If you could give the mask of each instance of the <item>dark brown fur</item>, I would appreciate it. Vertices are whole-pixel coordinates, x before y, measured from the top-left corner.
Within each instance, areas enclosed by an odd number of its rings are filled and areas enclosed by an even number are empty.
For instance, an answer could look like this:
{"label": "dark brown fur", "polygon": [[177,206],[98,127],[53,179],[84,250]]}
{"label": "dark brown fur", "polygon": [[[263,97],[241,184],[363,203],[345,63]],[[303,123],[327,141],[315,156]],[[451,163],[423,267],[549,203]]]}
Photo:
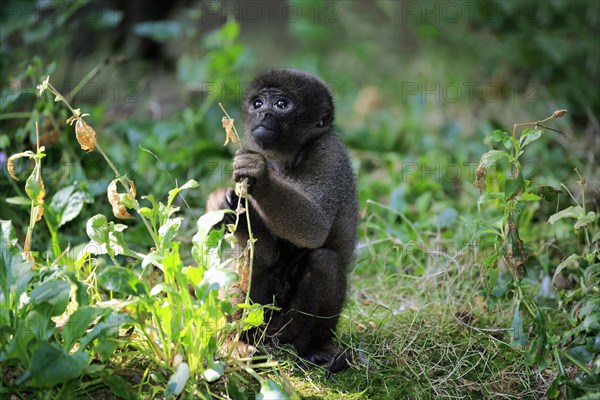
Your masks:
{"label": "dark brown fur", "polygon": [[[248,150],[238,150],[233,162],[235,182],[248,178],[250,183],[250,212],[253,234],[257,238],[250,296],[255,303],[274,304],[282,310],[272,314],[266,333],[276,343],[292,343],[303,358],[316,363],[327,363],[330,371],[334,372],[347,367],[347,357],[330,342],[344,304],[347,290],[347,271],[355,247],[357,224],[357,207],[354,178],[346,151],[332,127],[334,109],[330,93],[324,83],[312,75],[296,70],[278,69],[259,74],[247,89],[243,111],[244,127]],[[207,209],[236,209],[237,198],[231,189],[222,189],[210,195]],[[243,246],[248,238],[247,227],[240,224],[236,237]]]}

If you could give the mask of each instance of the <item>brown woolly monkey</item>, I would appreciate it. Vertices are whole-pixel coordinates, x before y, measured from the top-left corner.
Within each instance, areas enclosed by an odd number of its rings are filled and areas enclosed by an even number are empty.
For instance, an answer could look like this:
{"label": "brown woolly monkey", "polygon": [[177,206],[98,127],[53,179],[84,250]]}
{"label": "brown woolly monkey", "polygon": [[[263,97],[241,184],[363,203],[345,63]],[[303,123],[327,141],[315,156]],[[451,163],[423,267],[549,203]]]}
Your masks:
{"label": "brown woolly monkey", "polygon": [[[256,239],[250,298],[260,304],[274,304],[282,310],[272,314],[266,332],[273,343],[292,343],[301,357],[313,363],[328,364],[329,372],[336,372],[348,366],[347,356],[330,341],[346,299],[348,267],[355,247],[357,231],[357,204],[354,178],[347,153],[333,127],[334,107],[330,91],[321,80],[305,72],[288,69],[273,69],[258,75],[247,88],[243,104],[243,120],[247,149],[237,151],[233,163],[233,179],[238,182],[248,177],[250,214],[253,233]],[[235,209],[239,200],[232,188],[213,192],[208,200],[207,210]],[[245,218],[241,218],[236,237],[242,246],[247,243],[248,233]]]}

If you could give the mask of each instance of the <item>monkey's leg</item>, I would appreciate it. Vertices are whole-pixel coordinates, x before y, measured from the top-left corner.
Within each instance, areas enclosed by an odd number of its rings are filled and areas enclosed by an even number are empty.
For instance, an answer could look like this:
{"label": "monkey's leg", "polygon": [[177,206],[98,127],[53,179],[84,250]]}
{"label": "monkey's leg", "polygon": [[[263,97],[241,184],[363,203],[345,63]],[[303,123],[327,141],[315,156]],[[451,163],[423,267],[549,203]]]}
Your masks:
{"label": "monkey's leg", "polygon": [[272,327],[269,327],[269,333],[276,334],[277,329],[279,334],[278,338],[283,343],[292,343],[296,348],[300,356],[310,361],[318,364],[327,363],[329,371],[336,372],[348,366],[345,354],[335,347],[331,341],[332,336],[345,302],[347,286],[347,276],[345,268],[336,252],[330,249],[320,248],[308,253],[298,275],[299,280],[296,284],[293,296],[289,303],[284,305],[280,315],[274,315]]}

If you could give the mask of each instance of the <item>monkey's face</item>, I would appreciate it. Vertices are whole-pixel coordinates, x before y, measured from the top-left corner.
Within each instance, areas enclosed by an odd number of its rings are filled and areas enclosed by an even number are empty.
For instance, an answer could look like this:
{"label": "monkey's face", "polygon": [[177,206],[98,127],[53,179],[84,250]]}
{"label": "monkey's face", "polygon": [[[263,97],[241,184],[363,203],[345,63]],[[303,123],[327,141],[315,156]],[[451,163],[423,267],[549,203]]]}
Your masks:
{"label": "monkey's face", "polygon": [[330,130],[333,117],[333,106],[328,89],[322,82],[313,76],[300,71],[281,69],[265,72],[257,77],[248,88],[244,102],[243,115],[246,132],[250,140],[263,150],[284,152],[290,150],[296,150],[305,143]]}
{"label": "monkey's face", "polygon": [[252,138],[261,148],[268,149],[279,147],[278,142],[282,140],[290,129],[289,123],[293,118],[293,114],[296,110],[295,102],[279,89],[270,88],[266,88],[259,91],[256,95],[251,98],[247,105],[247,128]]}

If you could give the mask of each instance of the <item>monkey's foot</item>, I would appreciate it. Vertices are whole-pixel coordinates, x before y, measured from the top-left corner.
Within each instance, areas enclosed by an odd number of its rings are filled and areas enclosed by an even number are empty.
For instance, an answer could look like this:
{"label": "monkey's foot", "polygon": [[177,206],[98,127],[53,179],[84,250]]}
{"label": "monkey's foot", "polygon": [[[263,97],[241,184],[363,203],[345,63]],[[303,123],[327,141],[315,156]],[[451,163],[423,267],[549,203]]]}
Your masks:
{"label": "monkey's foot", "polygon": [[308,362],[315,364],[327,364],[327,371],[326,376],[328,377],[332,374],[340,371],[349,367],[349,358],[346,351],[333,352],[329,347],[324,349],[319,349],[307,352],[299,355]]}

